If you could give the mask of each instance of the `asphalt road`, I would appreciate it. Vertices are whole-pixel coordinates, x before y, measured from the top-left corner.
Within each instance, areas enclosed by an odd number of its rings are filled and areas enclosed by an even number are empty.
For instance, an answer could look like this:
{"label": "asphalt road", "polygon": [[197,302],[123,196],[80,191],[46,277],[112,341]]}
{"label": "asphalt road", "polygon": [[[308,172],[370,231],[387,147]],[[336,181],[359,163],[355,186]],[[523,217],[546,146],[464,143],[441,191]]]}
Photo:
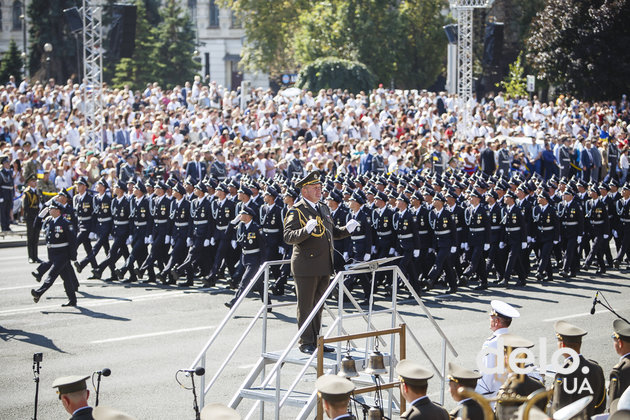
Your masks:
{"label": "asphalt road", "polygon": [[[222,304],[231,297],[232,291],[219,287],[185,289],[163,286],[108,284],[98,280],[87,280],[87,272],[80,273],[79,308],[61,308],[66,299],[60,278],[36,305],[28,292],[37,285],[29,272],[36,268],[26,262],[26,251],[24,247],[0,249],[0,361],[0,419],[23,419],[32,417],[35,388],[32,372],[32,357],[34,352],[43,352],[38,415],[39,420],[68,418],[50,384],[56,377],[74,374],[87,374],[108,367],[113,373],[101,382],[101,404],[114,407],[143,419],[176,419],[193,418],[192,393],[179,386],[175,380],[176,370],[188,367],[228,311]],[[566,319],[588,330],[582,354],[599,361],[607,374],[618,359],[612,347],[611,332],[614,316],[599,305],[594,316],[589,314],[594,294],[599,290],[622,316],[630,317],[630,283],[628,275],[611,270],[608,275],[597,278],[592,274],[571,281],[557,280],[550,284],[530,283],[527,288],[494,289],[480,293],[467,289],[449,297],[433,291],[422,298],[458,353],[457,358],[449,354],[448,360],[474,368],[476,356],[485,338],[490,335],[488,311],[490,299],[496,298],[508,301],[521,311],[522,317],[514,322],[511,331],[537,342],[534,352],[539,363],[541,340],[547,344],[546,359],[550,358],[556,344],[553,323],[559,319]],[[205,399],[227,403],[260,355],[260,327],[256,327]],[[251,297],[245,304],[208,355],[206,377],[210,379],[258,309],[260,300]],[[405,300],[398,307],[408,326],[431,356],[439,365],[442,345],[439,337],[414,301]],[[282,350],[296,331],[294,306],[275,309],[269,318],[268,350]],[[408,339],[407,357],[429,365],[412,340]],[[311,368],[300,385],[304,389],[312,389],[315,373]],[[356,321],[345,324],[350,332],[362,332],[365,324]],[[430,383],[431,397],[439,400],[439,382],[434,378]],[[390,317],[374,317],[377,328],[388,328]],[[447,409],[455,405],[448,395],[444,403]],[[376,309],[387,307],[386,302],[376,302]],[[331,318],[324,315],[324,324],[331,324]],[[283,377],[283,387],[293,381]],[[289,303],[294,301],[288,297],[280,301]]]}

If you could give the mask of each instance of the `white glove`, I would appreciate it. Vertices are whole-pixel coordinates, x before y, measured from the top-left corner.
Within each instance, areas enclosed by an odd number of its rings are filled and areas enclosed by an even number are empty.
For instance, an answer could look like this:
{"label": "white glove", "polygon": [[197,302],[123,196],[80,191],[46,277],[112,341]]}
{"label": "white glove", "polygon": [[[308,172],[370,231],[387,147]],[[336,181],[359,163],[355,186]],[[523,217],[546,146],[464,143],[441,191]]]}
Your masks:
{"label": "white glove", "polygon": [[529,236],[527,236],[527,243],[529,243],[533,242],[533,237]]}
{"label": "white glove", "polygon": [[344,252],[343,255],[344,260],[347,261],[348,261],[349,256],[348,253],[349,252]]}
{"label": "white glove", "polygon": [[464,248],[467,252],[470,248],[469,245],[467,242],[463,244],[466,246]]}
{"label": "white glove", "polygon": [[413,252],[413,254],[414,258],[418,258],[420,253],[421,252],[417,249],[416,248]]}
{"label": "white glove", "polygon": [[433,248],[429,248],[428,251],[430,253],[434,253],[434,249]]}
{"label": "white glove", "polygon": [[618,232],[616,230],[612,230],[612,233],[614,238],[618,238]]}
{"label": "white glove", "polygon": [[604,234],[603,237],[604,239],[608,239],[609,237],[609,235],[608,234]]}
{"label": "white glove", "polygon": [[504,242],[500,242],[499,244],[499,248],[502,249],[504,249],[506,245]]}
{"label": "white glove", "polygon": [[490,248],[490,244],[484,244],[484,251],[488,251]]}
{"label": "white glove", "polygon": [[554,240],[553,243],[555,245],[556,245],[560,242],[558,240]]}
{"label": "white glove", "polygon": [[152,235],[149,235],[151,236],[145,238],[144,243],[147,244],[152,244],[153,240]]}
{"label": "white glove", "polygon": [[452,246],[454,247],[451,247],[450,251],[453,255],[457,250],[456,246]]}
{"label": "white glove", "polygon": [[311,219],[306,223],[305,227],[306,231],[310,234],[313,231],[317,224],[317,222],[315,219]]}
{"label": "white glove", "polygon": [[230,221],[230,224],[234,225],[238,224],[240,220],[240,216],[236,216],[235,218]]}
{"label": "white glove", "polygon": [[283,247],[279,246],[281,247],[278,247],[278,251],[281,255],[285,252],[284,251]]}
{"label": "white glove", "polygon": [[389,255],[393,255],[395,254],[395,250],[393,247],[389,249]]}
{"label": "white glove", "polygon": [[369,261],[371,256],[369,253],[366,253],[364,256],[363,261]]}
{"label": "white glove", "polygon": [[234,240],[232,240],[231,243],[232,248],[235,249],[237,248],[237,242]]}
{"label": "white glove", "polygon": [[168,244],[171,242],[171,237],[168,235],[166,235],[165,238],[165,242],[163,243]]}
{"label": "white glove", "polygon": [[203,246],[206,247],[208,247],[210,245],[210,241],[211,240],[208,239],[204,240]]}
{"label": "white glove", "polygon": [[210,240],[210,245],[215,246],[216,244],[215,238],[213,236]]}
{"label": "white glove", "polygon": [[96,234],[92,232],[92,233],[89,234],[88,237],[90,240],[94,240],[98,238],[97,237]]}
{"label": "white glove", "polygon": [[187,247],[191,247],[193,244],[193,242],[191,238],[187,238],[186,243]]}
{"label": "white glove", "polygon": [[38,214],[39,219],[40,218],[43,218],[48,214],[49,210],[49,208],[48,207],[44,207]]}
{"label": "white glove", "polygon": [[348,231],[350,233],[354,232],[354,231],[360,224],[356,220],[352,219],[346,223],[345,227]]}
{"label": "white glove", "polygon": [[376,253],[376,246],[373,245],[371,248],[371,252],[374,253]]}
{"label": "white glove", "polygon": [[582,238],[582,236],[577,236],[577,243],[580,244],[581,244]]}
{"label": "white glove", "polygon": [[467,243],[463,242],[462,243],[460,246],[461,249],[464,250],[466,249],[466,244]]}
{"label": "white glove", "polygon": [[170,239],[170,244],[173,245],[175,244],[175,239],[173,238]]}
{"label": "white glove", "polygon": [[126,245],[130,245],[132,242],[132,238],[133,237],[129,236],[126,241]]}
{"label": "white glove", "polygon": [[527,242],[522,242],[522,248],[523,250],[527,248]]}

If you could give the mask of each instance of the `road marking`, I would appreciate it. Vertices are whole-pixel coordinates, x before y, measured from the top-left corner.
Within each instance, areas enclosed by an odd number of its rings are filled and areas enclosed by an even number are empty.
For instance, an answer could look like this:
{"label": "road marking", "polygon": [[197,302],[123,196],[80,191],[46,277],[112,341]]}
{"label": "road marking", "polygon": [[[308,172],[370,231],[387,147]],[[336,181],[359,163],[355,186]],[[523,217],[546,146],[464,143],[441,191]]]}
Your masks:
{"label": "road marking", "polygon": [[215,328],[215,326],[202,326],[204,327],[199,327],[166,331],[151,333],[135,335],[126,336],[114,338],[92,341],[91,344],[101,344],[115,342],[137,339],[161,336],[181,333],[199,331],[211,329]]}
{"label": "road marking", "polygon": [[[0,288],[0,291],[5,291],[23,289],[30,289],[37,288],[40,286],[37,284],[31,284],[33,285],[28,285],[9,287]],[[101,281],[97,280],[82,280],[81,279],[80,284],[95,284],[97,283],[106,284]],[[58,286],[63,286],[63,282],[62,281],[60,282],[56,281],[53,285],[53,287]]]}
{"label": "road marking", "polygon": [[[591,315],[590,312],[576,314],[564,316],[552,318],[544,319],[543,322],[554,322],[556,321],[569,319],[582,317],[585,316]],[[593,313],[595,314],[599,314],[609,312],[606,310],[600,310]]]}

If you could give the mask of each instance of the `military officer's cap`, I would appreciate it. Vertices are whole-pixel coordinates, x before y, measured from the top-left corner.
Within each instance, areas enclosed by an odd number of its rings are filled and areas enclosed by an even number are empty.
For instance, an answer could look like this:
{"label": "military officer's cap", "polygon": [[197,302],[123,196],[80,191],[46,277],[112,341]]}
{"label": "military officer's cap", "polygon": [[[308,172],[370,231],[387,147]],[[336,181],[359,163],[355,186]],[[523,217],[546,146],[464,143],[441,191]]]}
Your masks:
{"label": "military officer's cap", "polygon": [[364,199],[358,191],[356,191],[351,195],[350,200],[353,201],[354,201],[361,205],[365,203],[365,201]]}
{"label": "military officer's cap", "polygon": [[222,191],[226,193],[228,192],[228,190],[227,185],[225,183],[221,182],[216,188],[217,191]]}
{"label": "military officer's cap", "polygon": [[185,187],[181,184],[179,183],[172,189],[177,192],[183,196],[186,192]]}
{"label": "military officer's cap", "polygon": [[608,184],[605,182],[601,182],[598,187],[600,190],[604,190],[608,191],[610,189]]}
{"label": "military officer's cap", "polygon": [[459,382],[463,380],[465,381],[470,380],[477,380],[481,378],[481,374],[471,370],[467,369],[452,362],[449,362],[448,367],[448,379],[455,382]]}
{"label": "military officer's cap", "polygon": [[563,195],[575,195],[575,191],[569,186],[564,190]]}
{"label": "military officer's cap", "polygon": [[135,185],[136,181],[137,180],[131,177],[127,180],[127,185],[133,185],[131,186]]}
{"label": "military officer's cap", "polygon": [[0,158],[0,164],[4,164],[2,163],[9,161],[9,159],[7,155],[1,155]]}
{"label": "military officer's cap", "polygon": [[375,199],[380,200],[387,203],[388,199],[387,195],[383,192],[380,191],[375,194]]}
{"label": "military officer's cap", "polygon": [[171,188],[176,186],[178,184],[178,180],[175,178],[171,176],[166,180],[167,186],[168,184]]}
{"label": "military officer's cap", "polygon": [[301,179],[295,184],[296,188],[301,188],[308,185],[321,184],[320,173],[320,172],[316,170],[311,172],[307,175]]}
{"label": "military officer's cap", "polygon": [[198,183],[194,185],[194,188],[204,192],[208,191],[207,190],[206,184],[202,181],[199,181]]}
{"label": "military officer's cap", "polygon": [[344,184],[348,189],[353,190],[357,188],[355,183],[351,180],[350,179],[346,180]]}
{"label": "military officer's cap", "polygon": [[620,184],[618,180],[614,178],[610,179],[609,182],[608,181],[609,187],[614,187],[612,186],[619,188],[620,186]]}
{"label": "military officer's cap", "polygon": [[617,319],[613,321],[614,337],[622,340],[630,343],[630,324],[625,321],[621,319]]}
{"label": "military officer's cap", "polygon": [[81,184],[86,186],[87,188],[88,184],[88,181],[86,177],[84,176],[80,177],[74,182],[77,184]]}
{"label": "military officer's cap", "polygon": [[581,328],[562,320],[556,322],[554,326],[554,330],[559,341],[563,341],[573,343],[577,343],[581,342],[583,336],[587,334],[587,332]]}
{"label": "military officer's cap", "polygon": [[293,187],[288,187],[284,195],[292,197],[296,200],[299,196],[299,192]]}
{"label": "military officer's cap", "polygon": [[36,175],[32,175],[28,177],[25,181],[25,183],[27,183],[31,181],[31,180],[35,180],[37,179]]}
{"label": "military officer's cap", "polygon": [[513,334],[504,334],[499,337],[503,342],[503,347],[516,348],[531,348],[535,345],[533,342],[527,339],[517,335]]}
{"label": "military officer's cap", "polygon": [[337,175],[333,182],[343,184],[345,180],[345,176],[342,174],[338,174],[340,175]]}
{"label": "military officer's cap", "polygon": [[451,198],[456,199],[457,197],[453,189],[449,189],[444,195],[445,198]]}
{"label": "military officer's cap", "polygon": [[378,177],[377,181],[374,183],[377,185],[387,185],[387,181],[384,177],[380,176],[382,177]]}
{"label": "military officer's cap", "polygon": [[220,403],[212,403],[204,406],[203,410],[201,411],[200,416],[201,420],[240,420],[241,418],[237,411]]}
{"label": "military officer's cap", "polygon": [[497,199],[499,198],[497,192],[493,190],[494,191],[490,191],[485,194],[486,197],[490,196],[491,197],[495,200],[499,200]]}
{"label": "military officer's cap", "polygon": [[489,186],[486,182],[482,180],[479,180],[474,184],[475,188],[486,189],[490,188],[489,187]]}
{"label": "military officer's cap", "polygon": [[325,400],[329,402],[340,402],[348,399],[351,393],[355,388],[354,384],[346,378],[343,378],[336,375],[324,375],[317,378],[315,385],[319,395]]}
{"label": "military officer's cap", "polygon": [[628,182],[624,184],[622,188],[622,189],[629,190],[630,190],[630,182]]}
{"label": "military officer's cap", "polygon": [[423,196],[429,196],[433,197],[435,195],[435,191],[431,188],[424,187],[422,191]]}
{"label": "military officer's cap", "polygon": [[409,360],[401,360],[396,367],[396,372],[398,375],[401,382],[414,386],[426,386],[429,379],[433,377],[433,373],[423,368],[419,365]]}
{"label": "military officer's cap", "polygon": [[594,193],[599,196],[600,194],[600,192],[598,188],[596,187],[598,186],[592,185],[594,186],[590,187],[588,191]]}
{"label": "military officer's cap", "polygon": [[192,186],[194,185],[194,182],[192,176],[189,175],[189,176],[185,178],[184,182],[184,186],[186,184],[188,184]]}
{"label": "military officer's cap", "polygon": [[92,414],[94,420],[135,420],[135,418],[125,413],[106,407],[102,406],[98,406],[93,409]]}
{"label": "military officer's cap", "polygon": [[152,188],[154,188],[154,185],[151,179],[147,179],[144,183],[144,184],[147,189]]}
{"label": "military officer's cap", "polygon": [[123,182],[121,180],[117,180],[115,184],[114,183],[114,187],[123,190],[125,193],[127,190],[127,185]]}
{"label": "military officer's cap", "polygon": [[161,181],[156,181],[155,186],[155,188],[159,188],[165,191],[169,188],[167,184],[165,182]]}
{"label": "military officer's cap", "polygon": [[475,197],[479,199],[483,199],[484,196],[485,195],[477,190],[472,190],[470,194],[471,197]]}
{"label": "military officer's cap", "polygon": [[90,376],[85,376],[73,375],[75,376],[70,376],[58,378],[53,381],[52,388],[58,388],[59,400],[62,394],[67,394],[79,391],[86,390],[87,386],[86,381]]}
{"label": "military officer's cap", "polygon": [[494,299],[491,302],[491,313],[493,316],[497,316],[510,319],[519,318],[520,314],[518,310],[511,305],[503,301]]}
{"label": "military officer's cap", "polygon": [[246,194],[247,195],[251,197],[253,194],[251,190],[247,187],[243,185],[239,188],[238,193]]}
{"label": "military officer's cap", "polygon": [[512,191],[508,191],[507,193],[506,191],[505,197],[508,197],[513,199],[514,200],[518,199],[517,198],[516,193]]}
{"label": "military officer's cap", "polygon": [[441,187],[444,187],[444,183],[441,180],[437,179],[432,182],[432,185],[437,185]]}
{"label": "military officer's cap", "polygon": [[365,185],[367,184],[367,180],[365,176],[361,175],[357,177],[356,182],[361,183],[359,184]]}
{"label": "military officer's cap", "polygon": [[580,178],[577,182],[577,186],[580,187],[581,187],[586,189],[588,186],[587,182],[585,180],[581,179]]}
{"label": "military officer's cap", "polygon": [[444,202],[446,201],[444,196],[440,193],[436,193],[433,197],[433,201],[439,201]]}
{"label": "military officer's cap", "polygon": [[249,206],[246,205],[242,207],[239,213],[240,214],[245,214],[249,215],[253,218],[257,217],[256,216],[256,212]]}
{"label": "military officer's cap", "polygon": [[530,193],[529,192],[529,190],[528,186],[524,183],[517,187],[517,191],[521,191],[526,194]]}
{"label": "military officer's cap", "polygon": [[327,199],[330,200],[340,203],[343,201],[343,197],[341,195],[338,191],[339,190],[332,190],[328,196]]}
{"label": "military officer's cap", "polygon": [[209,178],[206,180],[206,184],[207,188],[209,188],[216,189],[219,183],[219,181],[214,178]]}
{"label": "military officer's cap", "polygon": [[58,195],[66,197],[68,199],[70,199],[71,198],[69,193],[65,188],[61,188],[58,194]]}
{"label": "military officer's cap", "polygon": [[519,185],[520,183],[520,182],[517,178],[513,176],[508,180],[508,184],[513,185]]}
{"label": "military officer's cap", "polygon": [[367,187],[365,191],[366,191],[366,195],[373,195],[373,196],[377,194],[378,190],[377,190],[372,186],[368,186],[370,187]]}
{"label": "military officer's cap", "polygon": [[550,197],[549,193],[543,190],[537,196],[538,198],[542,198],[546,200],[547,202],[551,201],[551,197]]}
{"label": "military officer's cap", "polygon": [[134,184],[134,188],[139,190],[144,194],[146,194],[147,190],[145,185],[143,182],[139,181],[138,181]]}
{"label": "military officer's cap", "polygon": [[342,193],[345,197],[345,195],[351,196],[353,192],[349,189],[348,188],[344,188],[342,191]]}
{"label": "military officer's cap", "polygon": [[52,209],[56,209],[61,210],[63,209],[63,205],[57,201],[55,200],[51,200],[48,205],[49,208]]}
{"label": "military officer's cap", "polygon": [[278,191],[272,186],[267,186],[266,190],[265,191],[265,195],[269,195],[275,198],[278,196]]}
{"label": "military officer's cap", "polygon": [[410,203],[410,201],[408,197],[404,194],[399,194],[396,198],[396,200],[405,202],[408,206]]}
{"label": "military officer's cap", "polygon": [[255,189],[260,190],[260,186],[259,183],[254,180],[250,180],[249,183],[249,188],[252,189],[252,188]]}
{"label": "military officer's cap", "polygon": [[420,190],[415,190],[411,197],[411,198],[417,200],[421,202],[423,201],[423,196]]}

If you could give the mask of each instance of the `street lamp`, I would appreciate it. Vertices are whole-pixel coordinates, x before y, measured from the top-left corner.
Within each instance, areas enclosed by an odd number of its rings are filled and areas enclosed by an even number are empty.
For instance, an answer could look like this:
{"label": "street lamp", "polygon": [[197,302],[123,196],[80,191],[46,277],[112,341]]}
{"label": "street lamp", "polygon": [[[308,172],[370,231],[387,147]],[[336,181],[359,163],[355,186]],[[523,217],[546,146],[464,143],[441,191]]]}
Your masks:
{"label": "street lamp", "polygon": [[53,47],[51,43],[45,43],[43,47],[46,57],[46,78],[49,82],[51,75],[50,76],[51,71],[50,67],[51,65],[51,57],[50,57],[52,50],[53,52]]}
{"label": "street lamp", "polygon": [[26,26],[27,22],[26,16],[25,3],[22,3],[22,14],[18,17],[22,22],[22,32],[23,42],[24,70],[23,68],[24,73],[24,77],[27,77],[28,66],[26,62],[26,57],[28,56],[27,51],[27,41],[26,36],[27,30]]}

